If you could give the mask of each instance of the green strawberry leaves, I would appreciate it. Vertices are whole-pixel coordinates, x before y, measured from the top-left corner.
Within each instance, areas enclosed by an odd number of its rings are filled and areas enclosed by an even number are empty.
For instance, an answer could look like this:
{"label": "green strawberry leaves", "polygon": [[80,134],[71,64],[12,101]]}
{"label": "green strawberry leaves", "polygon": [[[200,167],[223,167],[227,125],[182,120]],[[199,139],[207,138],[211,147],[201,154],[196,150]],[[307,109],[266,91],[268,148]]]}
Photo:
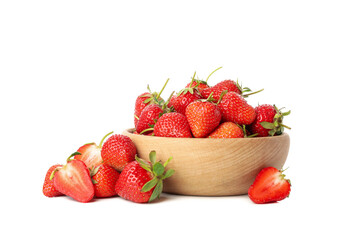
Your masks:
{"label": "green strawberry leaves", "polygon": [[155,176],[159,176],[163,174],[165,170],[164,166],[159,162],[156,162],[153,166],[153,171],[155,175]]}
{"label": "green strawberry leaves", "polygon": [[160,195],[163,189],[163,182],[161,181],[159,181],[157,185],[155,187],[153,193],[150,198],[149,201],[150,202],[156,199],[156,198],[160,198]]}
{"label": "green strawberry leaves", "polygon": [[142,192],[146,192],[150,191],[154,189],[149,201],[150,202],[156,199],[156,198],[160,198],[160,195],[163,189],[163,180],[170,177],[176,172],[172,169],[165,171],[165,168],[171,160],[172,158],[171,156],[163,165],[161,162],[157,162],[156,159],[156,152],[152,150],[149,154],[149,158],[150,162],[144,160],[136,156],[135,157],[136,161],[139,163],[142,168],[149,172],[154,176],[151,180],[144,184],[144,185],[141,190]]}
{"label": "green strawberry leaves", "polygon": [[195,71],[191,81],[189,87],[183,89],[178,92],[177,96],[179,96],[183,94],[183,95],[189,92],[192,94],[194,94],[194,89],[196,89],[196,87],[201,83],[198,83],[194,86],[192,86],[192,85],[195,80],[196,71]]}
{"label": "green strawberry leaves", "polygon": [[141,191],[143,192],[147,192],[149,191],[158,184],[159,180],[157,178],[153,178],[153,179],[147,182],[143,187]]}
{"label": "green strawberry leaves", "polygon": [[284,132],[284,128],[291,129],[291,128],[287,126],[282,123],[283,119],[283,117],[288,115],[292,112],[290,110],[286,112],[282,113],[281,110],[283,108],[279,109],[274,105],[274,107],[276,111],[273,122],[265,122],[267,121],[260,122],[260,125],[266,129],[267,129],[271,130],[268,132],[270,136],[279,135],[280,135]]}
{"label": "green strawberry leaves", "polygon": [[266,129],[272,129],[276,126],[274,125],[276,124],[268,122],[264,121],[259,123],[261,124],[260,125]]}

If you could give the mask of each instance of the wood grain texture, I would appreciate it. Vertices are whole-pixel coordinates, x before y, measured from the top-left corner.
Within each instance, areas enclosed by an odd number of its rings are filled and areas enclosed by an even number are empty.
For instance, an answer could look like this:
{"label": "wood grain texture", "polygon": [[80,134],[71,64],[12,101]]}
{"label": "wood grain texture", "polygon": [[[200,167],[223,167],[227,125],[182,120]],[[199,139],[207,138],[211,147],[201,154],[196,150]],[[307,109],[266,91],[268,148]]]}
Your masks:
{"label": "wood grain texture", "polygon": [[155,150],[157,153],[157,159],[163,162],[172,156],[173,158],[167,168],[171,168],[175,170],[174,176],[164,181],[164,192],[185,195],[212,196],[219,196],[247,194],[248,189],[261,169],[270,166],[281,169],[285,162],[288,154],[290,143],[289,135],[285,133],[279,136],[258,138],[217,139],[199,138],[171,138],[148,136],[132,134],[135,129],[128,129],[122,133],[131,138],[136,146],[139,157],[149,160],[148,157],[150,151]]}

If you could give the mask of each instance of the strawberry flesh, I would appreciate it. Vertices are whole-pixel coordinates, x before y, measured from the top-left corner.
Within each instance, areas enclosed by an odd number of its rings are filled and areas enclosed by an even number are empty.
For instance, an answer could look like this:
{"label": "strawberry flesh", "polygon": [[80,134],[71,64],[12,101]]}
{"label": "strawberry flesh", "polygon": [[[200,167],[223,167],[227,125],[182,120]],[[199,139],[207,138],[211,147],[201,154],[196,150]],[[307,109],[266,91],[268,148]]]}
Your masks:
{"label": "strawberry flesh", "polygon": [[250,187],[248,191],[248,194],[251,200],[255,203],[261,204],[264,203],[276,202],[284,199],[289,196],[291,189],[291,185],[289,180],[284,179],[285,175],[277,169],[272,167],[267,167],[260,171],[256,178],[254,182]]}
{"label": "strawberry flesh", "polygon": [[62,193],[73,198],[75,200],[82,202],[89,202],[94,196],[94,187],[90,177],[90,174],[88,169],[84,162],[77,160],[71,160],[56,173],[54,177],[54,184],[57,190]]}
{"label": "strawberry flesh", "polygon": [[81,147],[76,151],[82,154],[81,155],[77,155],[74,157],[76,160],[80,160],[84,162],[87,167],[91,169],[100,165],[103,161],[101,155],[101,147],[99,147],[94,143],[90,143],[92,144],[86,144]]}

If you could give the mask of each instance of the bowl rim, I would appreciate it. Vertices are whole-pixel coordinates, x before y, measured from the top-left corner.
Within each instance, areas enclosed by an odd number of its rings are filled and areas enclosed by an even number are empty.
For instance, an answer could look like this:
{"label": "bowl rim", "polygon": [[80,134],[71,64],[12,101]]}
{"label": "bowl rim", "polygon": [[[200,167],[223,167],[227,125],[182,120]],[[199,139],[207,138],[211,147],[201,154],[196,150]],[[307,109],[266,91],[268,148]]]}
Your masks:
{"label": "bowl rim", "polygon": [[290,136],[285,132],[280,135],[274,136],[261,137],[245,138],[180,138],[166,137],[150,136],[146,135],[134,134],[133,133],[135,130],[135,128],[127,128],[129,129],[125,129],[123,133],[125,132],[134,136],[135,137],[158,139],[166,139],[170,141],[172,141],[182,139],[190,141],[214,141],[212,142],[221,141],[260,141],[273,139],[274,141],[275,139],[279,140],[282,138],[286,138]]}

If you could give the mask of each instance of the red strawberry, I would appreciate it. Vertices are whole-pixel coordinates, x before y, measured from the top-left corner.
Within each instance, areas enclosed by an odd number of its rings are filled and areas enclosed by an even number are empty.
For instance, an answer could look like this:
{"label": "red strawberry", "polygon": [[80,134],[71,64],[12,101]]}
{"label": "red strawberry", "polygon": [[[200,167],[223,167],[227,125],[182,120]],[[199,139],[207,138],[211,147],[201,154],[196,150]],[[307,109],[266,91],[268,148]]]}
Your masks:
{"label": "red strawberry", "polygon": [[244,133],[242,129],[236,124],[232,122],[223,122],[225,123],[221,123],[209,136],[209,138],[244,138]]}
{"label": "red strawberry", "polygon": [[248,191],[248,194],[251,200],[255,203],[266,203],[279,201],[284,199],[290,195],[291,187],[290,180],[286,179],[284,173],[283,175],[283,171],[284,170],[280,171],[273,167],[268,167],[261,170],[257,176],[254,182],[250,187]]}
{"label": "red strawberry", "polygon": [[[209,88],[208,84],[204,81],[200,80],[195,79],[192,83],[192,85],[191,82],[187,84],[185,88],[193,88],[197,89],[201,96],[203,94],[201,94],[203,90]],[[190,83],[191,85],[190,87]]]}
{"label": "red strawberry", "polygon": [[141,134],[145,129],[148,129],[154,127],[155,122],[156,122],[164,111],[163,110],[159,105],[154,104],[150,104],[144,108],[140,115],[138,123],[136,126],[136,131]]}
{"label": "red strawberry", "polygon": [[49,168],[46,174],[43,186],[43,194],[48,197],[52,197],[64,195],[62,193],[57,190],[56,189],[53,180],[50,180],[50,177],[53,171],[57,168],[62,167],[62,165],[56,164],[58,165],[54,165]]}
{"label": "red strawberry", "polygon": [[[197,79],[195,79],[195,77],[196,71],[191,82],[186,85],[186,88],[190,88],[191,87],[197,89],[201,96],[203,96],[202,93],[202,91],[209,88],[209,84],[208,86],[207,82],[211,75],[217,71],[218,70],[222,68],[223,67],[219,67],[209,74],[209,75],[205,81]],[[206,97],[207,98],[210,94]]]}
{"label": "red strawberry", "polygon": [[153,151],[149,153],[150,162],[145,161],[137,157],[136,156],[136,160],[126,165],[124,169],[121,173],[115,187],[115,189],[118,195],[123,198],[137,203],[145,203],[150,202],[160,197],[163,187],[163,180],[171,176],[175,172],[172,169],[165,171],[165,167],[171,159],[170,157],[163,165],[160,162],[156,162],[156,153],[157,152]]}
{"label": "red strawberry", "polygon": [[107,197],[115,196],[116,194],[115,189],[115,185],[119,177],[120,173],[116,171],[116,170],[105,164],[101,164],[101,165],[95,168],[90,171],[90,176],[92,177],[92,181],[94,185],[95,195],[95,196],[100,198]]}
{"label": "red strawberry", "polygon": [[190,88],[186,88],[182,90],[176,95],[172,96],[172,97],[169,102],[168,106],[173,108],[175,111],[184,115],[185,115],[185,111],[187,107],[190,103],[195,101],[201,99],[201,95],[197,92],[197,90],[191,87]]}
{"label": "red strawberry", "polygon": [[186,116],[190,126],[191,131],[194,137],[199,138],[205,137],[209,135],[219,124],[221,120],[221,114],[219,108],[213,103],[206,100],[204,101],[196,101],[191,103],[186,109]]}
{"label": "red strawberry", "polygon": [[94,187],[90,177],[89,169],[87,167],[82,161],[70,159],[73,156],[80,153],[76,152],[70,156],[67,160],[67,164],[60,168],[55,168],[50,178],[53,179],[55,187],[58,191],[66,195],[71,197],[75,200],[82,202],[89,202],[94,196]]}
{"label": "red strawberry", "polygon": [[177,112],[182,114],[185,115],[185,111],[187,106],[192,102],[197,101],[195,100],[201,99],[201,96],[198,91],[194,88],[196,86],[194,85],[193,85],[196,72],[195,72],[191,82],[189,83],[189,87],[187,88],[182,89],[178,94],[171,97],[168,106],[172,108]]}
{"label": "red strawberry", "polygon": [[147,105],[152,104],[157,104],[161,105],[164,101],[163,100],[160,96],[163,91],[165,88],[169,80],[168,78],[162,89],[159,93],[156,92],[152,93],[148,85],[148,88],[149,92],[146,92],[138,96],[135,102],[134,121],[134,125],[136,128],[138,121],[138,120],[142,111]]}
{"label": "red strawberry", "polygon": [[283,119],[283,117],[289,115],[290,111],[283,113],[274,105],[264,104],[256,107],[255,110],[256,114],[256,118],[254,122],[249,126],[250,132],[253,134],[259,134],[256,136],[261,137],[272,136],[276,135],[280,135],[284,132],[284,127],[290,129],[292,129],[282,123]]}
{"label": "red strawberry", "polygon": [[212,96],[215,101],[218,101],[220,98],[222,92],[226,91],[231,92],[235,92],[239,94],[241,94],[240,88],[236,82],[232,80],[225,80],[219,83],[214,86],[207,89],[203,90],[202,95],[204,98],[208,98],[212,92],[213,94]]}
{"label": "red strawberry", "polygon": [[152,94],[148,92],[146,92],[138,96],[135,102],[134,120],[134,125],[136,128],[138,121],[139,117],[143,109],[149,104],[154,103],[154,98],[158,95],[156,94]]}
{"label": "red strawberry", "polygon": [[256,116],[256,114],[254,108],[246,102],[246,101],[240,94],[233,92],[227,92],[222,98],[219,103],[218,106],[221,112],[223,121],[225,122],[228,121],[236,123],[240,125],[246,125],[251,124],[254,120]]}
{"label": "red strawberry", "polygon": [[[205,99],[209,97],[212,92],[213,94],[213,99],[217,101],[219,100],[221,95],[223,91],[231,92],[235,92],[241,95],[245,98],[249,96],[260,92],[264,90],[262,89],[260,90],[255,92],[251,92],[251,89],[247,88],[249,87],[244,87],[244,88],[238,84],[239,83],[232,80],[225,80],[223,81],[222,81],[210,88],[203,90],[202,95]],[[248,93],[246,92],[250,92],[251,93]]]}
{"label": "red strawberry", "polygon": [[122,171],[126,164],[134,160],[135,160],[136,148],[134,144],[130,138],[126,136],[118,134],[110,136],[103,145],[102,149],[101,154],[103,161],[103,163],[108,165],[112,167],[118,171]]}
{"label": "red strawberry", "polygon": [[173,112],[171,113],[166,113],[160,117],[154,127],[154,136],[165,137],[190,138],[192,137],[190,129],[190,127],[184,114]]}
{"label": "red strawberry", "polygon": [[74,157],[76,160],[80,160],[84,162],[89,169],[91,169],[100,165],[103,161],[101,155],[101,153],[102,145],[107,136],[108,136],[114,132],[111,132],[107,134],[103,137],[98,147],[95,143],[89,143],[84,145],[77,150],[77,152],[81,153],[81,155],[77,155]]}

